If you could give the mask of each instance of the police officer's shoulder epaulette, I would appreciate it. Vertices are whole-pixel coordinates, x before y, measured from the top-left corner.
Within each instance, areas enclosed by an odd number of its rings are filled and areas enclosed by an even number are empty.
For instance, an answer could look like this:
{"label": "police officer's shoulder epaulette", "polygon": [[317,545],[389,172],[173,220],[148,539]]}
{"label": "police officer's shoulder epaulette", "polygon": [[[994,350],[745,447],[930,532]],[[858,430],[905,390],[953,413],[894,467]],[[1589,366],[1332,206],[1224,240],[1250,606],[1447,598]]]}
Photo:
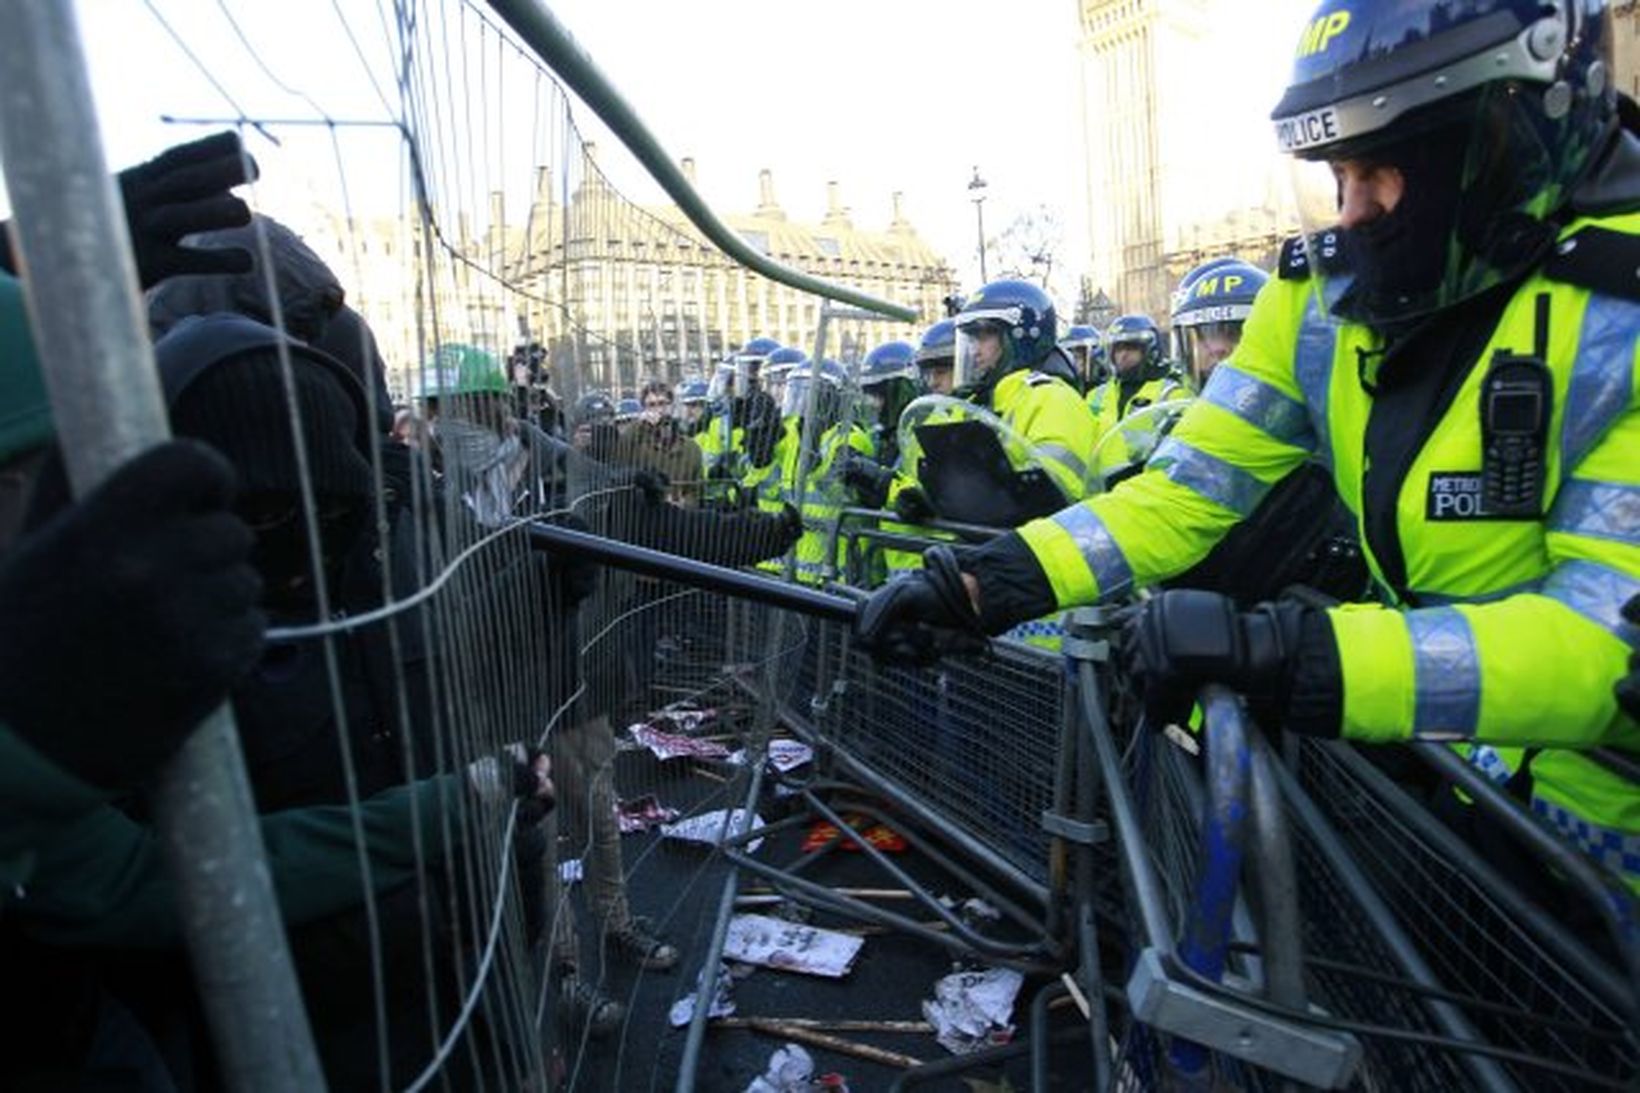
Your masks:
{"label": "police officer's shoulder epaulette", "polygon": [[1278,276],[1284,280],[1306,280],[1311,276],[1304,236],[1300,235],[1286,239],[1281,248],[1278,264]]}
{"label": "police officer's shoulder epaulette", "polygon": [[1057,377],[1053,376],[1052,374],[1040,371],[1032,371],[1026,377],[1026,381],[1029,386],[1040,386],[1052,383]]}
{"label": "police officer's shoulder epaulette", "polygon": [[1575,285],[1608,295],[1640,303],[1640,236],[1589,225],[1557,243],[1542,269],[1543,276],[1551,280]]}

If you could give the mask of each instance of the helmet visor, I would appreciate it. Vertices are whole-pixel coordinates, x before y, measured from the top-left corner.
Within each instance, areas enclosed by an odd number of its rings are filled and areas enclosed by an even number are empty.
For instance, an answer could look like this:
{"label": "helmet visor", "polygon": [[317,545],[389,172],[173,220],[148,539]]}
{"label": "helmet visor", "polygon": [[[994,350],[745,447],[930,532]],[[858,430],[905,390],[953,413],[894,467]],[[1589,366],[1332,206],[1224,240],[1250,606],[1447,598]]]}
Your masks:
{"label": "helmet visor", "polygon": [[1239,344],[1244,323],[1238,320],[1199,323],[1175,328],[1179,359],[1184,363],[1197,390],[1201,390],[1215,366],[1230,356]]}
{"label": "helmet visor", "polygon": [[780,405],[782,417],[792,417],[803,416],[807,410],[812,379],[811,374],[804,372],[791,375],[782,380],[783,391]]}
{"label": "helmet visor", "polygon": [[1512,279],[1539,262],[1557,234],[1552,221],[1596,149],[1555,150],[1554,122],[1545,122],[1542,89],[1500,82],[1396,123],[1392,138],[1380,134],[1327,147],[1322,158],[1292,158],[1290,171],[1306,244],[1306,263],[1325,311],[1334,318],[1380,326],[1433,314]]}
{"label": "helmet visor", "polygon": [[1012,351],[1009,326],[996,319],[987,318],[961,322],[956,329],[954,347],[955,365],[954,382],[958,390],[969,388],[981,382],[990,374],[1006,371],[1011,361]]}

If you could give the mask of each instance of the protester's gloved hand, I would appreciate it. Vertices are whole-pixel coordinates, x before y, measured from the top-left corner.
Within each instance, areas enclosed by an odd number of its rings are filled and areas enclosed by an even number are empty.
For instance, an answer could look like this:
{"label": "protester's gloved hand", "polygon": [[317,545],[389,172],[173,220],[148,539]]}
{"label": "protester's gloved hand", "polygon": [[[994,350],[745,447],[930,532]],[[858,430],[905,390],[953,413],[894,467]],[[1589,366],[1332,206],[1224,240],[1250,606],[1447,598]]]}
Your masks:
{"label": "protester's gloved hand", "polygon": [[[1640,721],[1640,651],[1632,651],[1629,658],[1629,673],[1619,680],[1614,689],[1620,706],[1631,718]],[[1632,625],[1640,627],[1640,593],[1626,603],[1622,610],[1623,618]]]}
{"label": "protester's gloved hand", "polygon": [[244,202],[227,191],[255,179],[255,164],[243,151],[238,134],[229,131],[170,148],[152,160],[119,173],[118,177],[140,281],[144,289],[175,275],[241,273],[253,269],[251,254],[239,248],[197,248],[181,246],[180,240],[189,234],[249,224],[251,213]]}
{"label": "protester's gloved hand", "polygon": [[797,508],[790,503],[785,502],[778,516],[778,531],[780,547],[775,553],[784,554],[797,544],[803,535],[805,530],[801,514]]}
{"label": "protester's gloved hand", "polygon": [[635,489],[647,504],[659,504],[666,501],[670,486],[670,481],[665,475],[648,468],[638,468],[630,471],[624,476],[622,484]]}
{"label": "protester's gloved hand", "polygon": [[1292,602],[1265,603],[1248,612],[1240,612],[1232,599],[1218,593],[1185,589],[1164,591],[1142,604],[1121,633],[1121,655],[1130,677],[1142,690],[1147,720],[1153,729],[1185,722],[1203,684],[1220,683],[1242,694],[1266,728],[1276,729],[1291,693],[1306,612],[1314,609]]}
{"label": "protester's gloved hand", "polygon": [[[244,153],[237,133],[229,131],[173,147],[152,160],[117,174],[141,286],[146,290],[166,278],[182,274],[243,273],[253,269],[251,254],[240,248],[182,248],[179,240],[189,234],[249,224],[250,212],[244,202],[227,191],[256,178],[256,162]],[[17,262],[0,230],[0,268],[16,274]]]}
{"label": "protester's gloved hand", "polygon": [[895,663],[928,664],[948,653],[981,652],[988,644],[953,551],[944,545],[931,547],[924,554],[924,569],[897,578],[873,593],[863,604],[855,625],[858,640],[876,656]]}
{"label": "protester's gloved hand", "polygon": [[894,510],[906,523],[918,523],[935,518],[937,514],[925,493],[919,487],[908,487],[897,494],[893,503]]}
{"label": "protester's gloved hand", "polygon": [[498,756],[487,756],[467,765],[465,774],[468,786],[481,801],[491,804],[498,804],[508,800],[517,801],[523,822],[532,822],[544,816],[555,807],[555,788],[551,779],[551,763],[547,753],[539,748],[527,748],[520,744],[507,745]]}
{"label": "protester's gloved hand", "polygon": [[852,489],[862,504],[871,508],[880,508],[885,504],[890,486],[894,477],[894,471],[857,452],[850,450],[842,466],[842,479],[845,485]]}
{"label": "protester's gloved hand", "polygon": [[254,535],[233,512],[234,474],[226,460],[203,444],[181,441],[163,444],[131,460],[86,497],[22,540],[0,564],[0,719],[53,762],[95,786],[110,790],[133,787],[156,769],[207,713],[223,702],[233,684],[258,661],[266,622],[257,605],[263,585],[248,562]]}

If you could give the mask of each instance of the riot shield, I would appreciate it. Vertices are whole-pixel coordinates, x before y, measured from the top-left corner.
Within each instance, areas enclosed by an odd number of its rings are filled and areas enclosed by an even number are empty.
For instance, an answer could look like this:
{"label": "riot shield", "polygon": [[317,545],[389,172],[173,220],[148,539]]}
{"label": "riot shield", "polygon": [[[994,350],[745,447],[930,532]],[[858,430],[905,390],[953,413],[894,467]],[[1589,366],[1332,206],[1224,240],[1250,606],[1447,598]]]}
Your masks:
{"label": "riot shield", "polygon": [[900,419],[899,438],[902,467],[914,474],[936,513],[945,520],[999,527],[1013,527],[1064,508],[1073,498],[1055,480],[1048,464],[1028,440],[989,410],[949,396],[928,395],[911,402]]}
{"label": "riot shield", "polygon": [[1118,482],[1139,472],[1191,402],[1190,398],[1177,398],[1145,406],[1130,413],[1098,439],[1089,467],[1096,483],[1107,489]]}

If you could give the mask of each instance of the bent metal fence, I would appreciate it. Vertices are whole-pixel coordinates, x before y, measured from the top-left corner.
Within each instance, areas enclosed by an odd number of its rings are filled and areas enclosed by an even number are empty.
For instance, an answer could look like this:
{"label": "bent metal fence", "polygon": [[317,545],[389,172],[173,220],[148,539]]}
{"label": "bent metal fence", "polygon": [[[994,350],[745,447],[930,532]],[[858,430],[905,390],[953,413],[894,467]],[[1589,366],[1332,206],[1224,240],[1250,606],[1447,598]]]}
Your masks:
{"label": "bent metal fence", "polygon": [[[606,466],[609,422],[576,410],[582,394],[712,362],[731,346],[712,339],[697,279],[697,323],[662,321],[661,255],[688,253],[750,285],[773,280],[810,295],[814,355],[842,340],[822,296],[902,322],[909,310],[781,268],[724,229],[550,14],[527,3],[397,5],[372,28],[340,6],[316,10],[335,30],[292,55],[250,9],[183,22],[154,0],[148,30],[210,80],[263,165],[252,204],[301,228],[375,335],[349,338],[371,380],[379,358],[392,389],[363,386],[358,411],[408,410],[393,438],[381,424],[364,452],[371,483],[367,580],[349,585],[324,563],[339,545],[311,479],[298,490],[316,612],[280,622],[271,641],[319,682],[299,703],[342,771],[339,794],[301,807],[347,806],[339,851],[362,882],[344,962],[291,922],[321,1060],[336,1088],[692,1088],[733,1034],[709,1023],[717,970],[737,907],[804,906],[1027,977],[1034,1034],[947,1064],[893,1056],[906,1087],[1029,1052],[1039,1088],[1065,1039],[1095,1087],[1242,1086],[1564,1088],[1623,1086],[1638,1066],[1630,936],[1580,936],[1453,840],[1412,794],[1344,744],[1266,744],[1232,695],[1208,693],[1202,734],[1146,731],[1109,660],[1114,621],[1098,611],[1071,621],[1062,655],[1009,643],[923,671],[881,666],[856,648],[848,620],[859,590],[737,583],[676,558],[740,563],[757,550],[749,524],[692,506],[688,480],[674,481],[677,517],[631,475]],[[1465,790],[1570,881],[1566,897],[1603,929],[1623,906],[1598,872],[1555,855],[1529,817],[1489,786]],[[894,527],[891,514],[843,513],[841,578],[861,583],[874,546],[905,552],[929,541]],[[549,819],[510,793],[510,745],[544,746],[555,760],[561,809]],[[901,905],[820,878],[849,848],[906,898]],[[287,404],[274,409],[299,451],[311,438],[289,349],[279,355]],[[590,570],[569,563],[580,524],[626,544]],[[264,296],[277,297],[279,252],[265,223],[249,236]],[[694,226],[626,197],[616,179],[655,179]],[[631,153],[593,153],[577,102],[597,113]],[[319,102],[300,77],[326,63],[355,80]],[[377,787],[353,763],[386,754],[390,776]],[[817,444],[808,436],[792,496],[803,498]],[[771,763],[791,743],[812,749],[806,764]],[[947,527],[937,539],[986,537],[988,529]],[[1049,1018],[1071,996],[1084,1020]],[[293,178],[321,212],[289,199]],[[631,544],[661,548],[645,570]],[[952,907],[950,891],[976,900],[982,911]],[[260,313],[291,332],[279,303]]]}

